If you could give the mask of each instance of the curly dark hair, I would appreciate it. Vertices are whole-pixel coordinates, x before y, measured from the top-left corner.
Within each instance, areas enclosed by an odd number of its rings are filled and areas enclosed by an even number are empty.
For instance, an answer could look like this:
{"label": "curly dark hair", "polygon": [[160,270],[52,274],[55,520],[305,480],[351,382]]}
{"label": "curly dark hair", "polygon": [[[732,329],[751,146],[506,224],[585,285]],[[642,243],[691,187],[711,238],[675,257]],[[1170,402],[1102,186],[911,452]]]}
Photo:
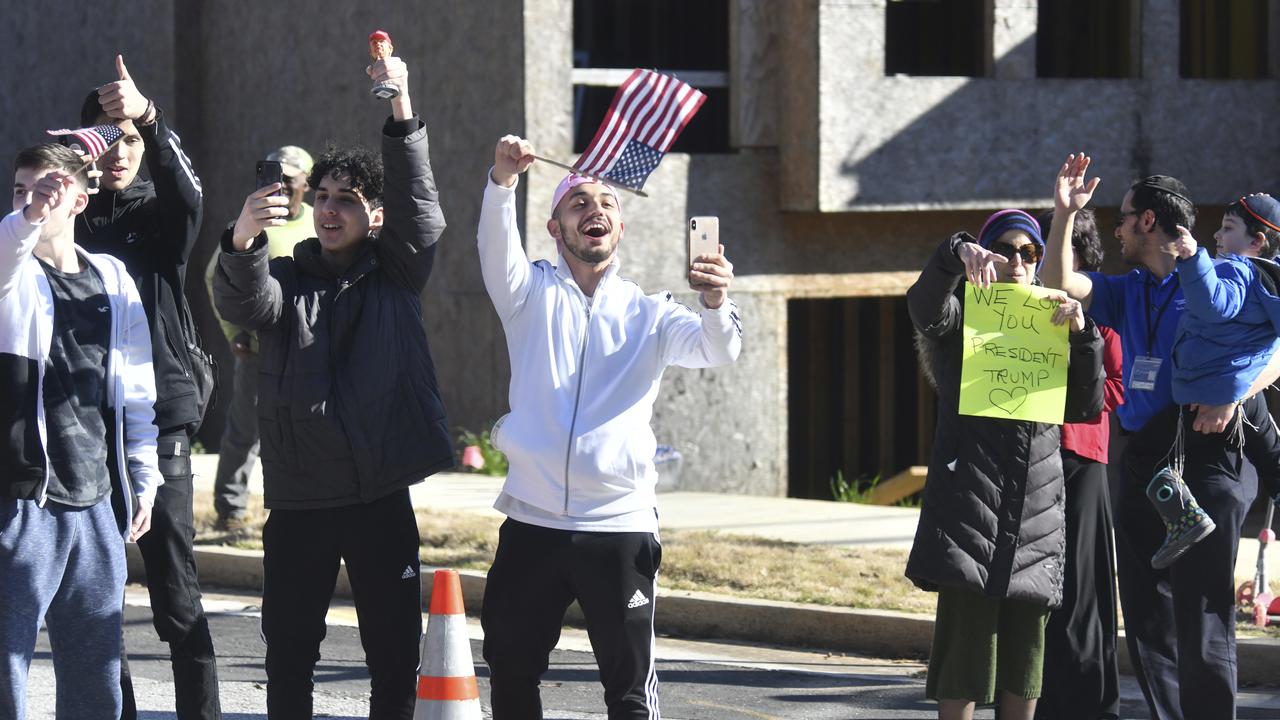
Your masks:
{"label": "curly dark hair", "polygon": [[1176,225],[1182,225],[1190,231],[1194,229],[1196,214],[1195,208],[1188,198],[1187,186],[1175,178],[1163,175],[1152,175],[1134,182],[1131,186],[1133,209],[1140,213],[1150,209],[1155,216],[1156,224],[1170,236],[1177,236]]}
{"label": "curly dark hair", "polygon": [[15,172],[20,169],[43,170],[54,170],[73,174],[74,181],[82,187],[87,187],[87,169],[82,158],[72,150],[64,145],[53,143],[43,143],[23,149],[15,156],[14,165]]}
{"label": "curly dark hair", "polygon": [[[1081,272],[1097,271],[1101,267],[1104,257],[1104,252],[1096,220],[1096,216],[1092,208],[1084,208],[1076,212],[1071,237],[1072,247]],[[1053,216],[1053,209],[1042,211],[1036,218],[1040,226],[1042,236],[1047,239]]]}
{"label": "curly dark hair", "polygon": [[352,189],[357,191],[372,208],[381,207],[383,200],[383,166],[380,154],[363,146],[341,146],[330,145],[314,164],[308,179],[311,188],[318,189],[321,180],[336,173],[339,177],[349,177]]}
{"label": "curly dark hair", "polygon": [[1243,222],[1247,233],[1251,236],[1261,232],[1264,236],[1264,242],[1259,252],[1260,257],[1268,259],[1275,258],[1280,252],[1280,233],[1264,224],[1244,208],[1240,199],[1225,207],[1224,215],[1231,215]]}

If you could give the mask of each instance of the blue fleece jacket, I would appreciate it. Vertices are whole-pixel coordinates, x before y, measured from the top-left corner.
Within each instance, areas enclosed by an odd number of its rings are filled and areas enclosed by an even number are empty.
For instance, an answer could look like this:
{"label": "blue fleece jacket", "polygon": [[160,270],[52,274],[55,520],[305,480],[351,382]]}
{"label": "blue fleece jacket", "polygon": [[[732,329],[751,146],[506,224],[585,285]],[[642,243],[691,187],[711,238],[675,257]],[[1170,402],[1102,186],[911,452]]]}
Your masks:
{"label": "blue fleece jacket", "polygon": [[1172,390],[1175,402],[1180,404],[1199,403],[1218,405],[1241,400],[1280,346],[1280,298],[1263,287],[1258,270],[1249,259],[1236,255],[1225,255],[1215,264],[1201,247],[1192,257],[1177,262],[1177,271],[1187,304],[1186,311],[1180,321],[1173,350]]}

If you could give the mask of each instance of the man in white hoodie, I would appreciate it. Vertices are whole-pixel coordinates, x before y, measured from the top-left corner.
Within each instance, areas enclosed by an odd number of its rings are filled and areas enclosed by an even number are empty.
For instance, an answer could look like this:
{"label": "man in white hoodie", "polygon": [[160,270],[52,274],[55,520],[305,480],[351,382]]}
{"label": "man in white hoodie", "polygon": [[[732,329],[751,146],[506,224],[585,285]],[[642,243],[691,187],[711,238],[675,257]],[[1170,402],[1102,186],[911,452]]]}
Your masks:
{"label": "man in white hoodie", "polygon": [[735,362],[741,346],[741,328],[736,306],[727,298],[733,267],[720,252],[695,258],[688,275],[690,287],[701,295],[700,313],[675,302],[669,292],[650,295],[618,275],[617,249],[624,232],[620,200],[612,186],[569,174],[555,191],[547,228],[560,250],[556,264],[529,261],[522,247],[516,215],[515,185],[534,160],[532,145],[516,136],[499,140],[481,210],[478,241],[484,283],[504,327],[512,371],[509,399],[511,410],[493,429],[494,444],[510,459],[510,474],[494,507],[508,516],[488,579],[483,608],[484,656],[491,670],[491,703],[495,720],[542,717],[538,685],[559,635],[566,609],[575,598],[583,610],[600,672],[609,718],[658,718],[653,626],[654,590],[662,550],[657,539],[655,437],[649,422],[662,375],[669,364],[698,369]]}
{"label": "man in white hoodie", "polygon": [[62,145],[47,144],[25,149],[16,157],[12,213],[0,220],[0,425],[7,429],[0,437],[0,655],[0,718],[23,718],[27,676],[42,617],[49,631],[57,683],[58,717],[116,720],[121,710],[119,671],[125,565],[124,540],[135,540],[148,530],[156,492],[163,480],[158,469],[153,408],[155,393],[148,323],[135,286],[120,260],[82,252],[74,243],[74,221],[87,205],[86,177],[80,156]]}

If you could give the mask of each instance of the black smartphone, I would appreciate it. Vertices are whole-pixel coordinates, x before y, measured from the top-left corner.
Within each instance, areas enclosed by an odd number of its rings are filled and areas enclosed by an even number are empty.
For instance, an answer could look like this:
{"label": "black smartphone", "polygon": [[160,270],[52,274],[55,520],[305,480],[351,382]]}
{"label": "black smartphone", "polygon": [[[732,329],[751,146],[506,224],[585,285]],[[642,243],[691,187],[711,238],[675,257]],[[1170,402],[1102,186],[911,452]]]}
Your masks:
{"label": "black smartphone", "polygon": [[[278,161],[263,160],[257,162],[256,171],[256,188],[260,189],[266,186],[276,183],[283,183],[282,164]],[[284,195],[283,186],[276,194]]]}

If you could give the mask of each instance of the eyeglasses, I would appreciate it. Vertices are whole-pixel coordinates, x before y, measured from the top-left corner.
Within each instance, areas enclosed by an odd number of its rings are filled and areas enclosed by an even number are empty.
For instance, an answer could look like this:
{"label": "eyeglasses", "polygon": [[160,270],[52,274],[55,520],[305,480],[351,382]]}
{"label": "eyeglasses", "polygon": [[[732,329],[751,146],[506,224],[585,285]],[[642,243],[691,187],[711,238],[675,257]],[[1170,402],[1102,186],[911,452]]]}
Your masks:
{"label": "eyeglasses", "polygon": [[1039,261],[1040,257],[1040,253],[1039,246],[1034,243],[1030,242],[1017,247],[1007,242],[1001,241],[994,241],[990,246],[990,250],[1003,256],[1012,263],[1015,256],[1020,256],[1024,264],[1033,265]]}
{"label": "eyeglasses", "polygon": [[1140,215],[1142,211],[1134,210],[1127,211],[1121,210],[1118,215],[1115,224],[1117,228],[1124,224],[1126,217],[1131,216],[1136,216]]}

